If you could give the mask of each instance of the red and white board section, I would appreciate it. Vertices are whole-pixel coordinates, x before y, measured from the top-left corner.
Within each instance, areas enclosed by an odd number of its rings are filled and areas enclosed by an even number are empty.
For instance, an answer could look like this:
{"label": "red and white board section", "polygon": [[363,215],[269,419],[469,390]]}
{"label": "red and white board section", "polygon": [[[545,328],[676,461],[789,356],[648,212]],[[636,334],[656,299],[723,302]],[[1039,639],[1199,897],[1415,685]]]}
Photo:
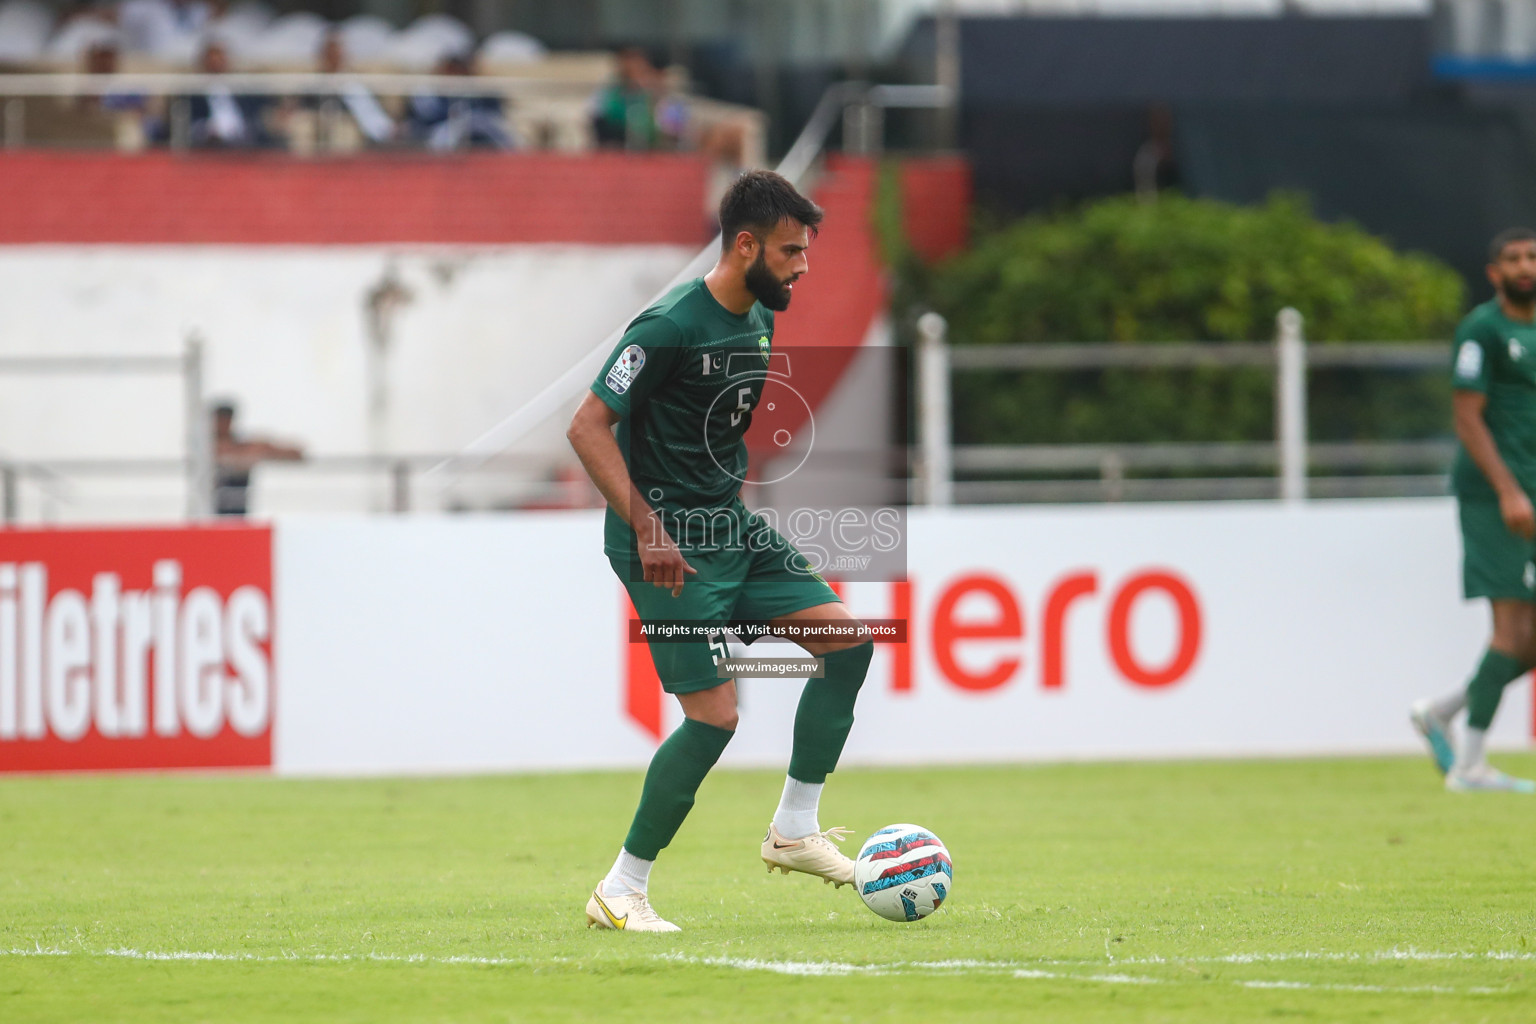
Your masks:
{"label": "red and white board section", "polygon": [[[177,529],[0,531],[0,771],[239,768],[298,775],[524,771],[643,766],[679,715],[656,681],[645,647],[628,643],[628,603],[601,552],[601,514],[581,512],[459,517],[281,519],[271,526],[214,524]],[[1485,609],[1460,600],[1455,507],[1446,499],[1346,503],[912,510],[906,581],[845,584],[844,599],[864,618],[907,620],[907,644],[879,644],[844,759],[859,764],[1409,752],[1419,749],[1405,717],[1410,700],[1460,685],[1486,642]],[[799,681],[754,679],[741,682],[742,722],[724,763],[780,767],[787,757]],[[1530,685],[1512,685],[1493,733],[1497,747],[1525,747],[1533,736]],[[751,654],[792,654],[760,642]]]}
{"label": "red and white board section", "polygon": [[271,530],[254,527],[230,529],[62,530],[0,531],[0,770],[25,771],[191,767],[266,767],[271,765],[274,685]]}

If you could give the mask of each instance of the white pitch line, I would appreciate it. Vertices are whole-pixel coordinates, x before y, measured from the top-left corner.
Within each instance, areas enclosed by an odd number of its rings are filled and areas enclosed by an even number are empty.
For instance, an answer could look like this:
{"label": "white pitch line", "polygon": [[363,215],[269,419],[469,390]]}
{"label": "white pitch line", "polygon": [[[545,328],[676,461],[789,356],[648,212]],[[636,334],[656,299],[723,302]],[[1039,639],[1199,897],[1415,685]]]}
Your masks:
{"label": "white pitch line", "polygon": [[1313,982],[1248,980],[1236,983],[1242,987],[1256,989],[1311,990],[1403,994],[1495,994],[1503,990],[1484,987],[1475,987],[1464,989],[1442,986],[1386,986],[1363,984],[1311,983]]}
{"label": "white pitch line", "polygon": [[[989,974],[1024,980],[1048,980],[1100,984],[1167,984],[1170,979],[1120,973],[1085,973],[1041,969],[1045,966],[1090,968],[1106,966],[1101,960],[1045,960],[1028,962],[975,960],[905,961],[872,964],[723,957],[703,957],[666,952],[650,957],[654,961],[799,976],[824,977],[904,975]],[[96,957],[149,961],[260,963],[358,963],[362,962],[491,966],[532,966],[569,963],[571,958],[492,957],[463,955],[433,956],[424,954],[226,953],[215,951],[160,951],[117,948],[95,951],[37,947],[0,949],[0,956],[44,958]],[[1524,961],[1536,959],[1536,954],[1514,951],[1464,952],[1432,952],[1396,949],[1364,953],[1314,951],[1234,954],[1211,957],[1148,957],[1113,959],[1107,966],[1161,966],[1200,963],[1262,964],[1300,961],[1378,963],[1398,961]],[[1485,987],[1457,988],[1437,985],[1403,986],[1332,983],[1270,979],[1232,980],[1239,988],[1357,992],[1384,994],[1493,994],[1505,990]]]}
{"label": "white pitch line", "polygon": [[509,958],[503,957],[405,955],[371,953],[361,954],[318,954],[286,953],[274,955],[243,953],[222,953],[215,951],[147,951],[124,948],[114,948],[96,951],[36,947],[32,949],[0,949],[0,956],[27,957],[94,957],[152,961],[179,961],[239,963],[354,963],[364,962],[484,965],[495,966],[521,966],[563,962],[562,958]]}
{"label": "white pitch line", "polygon": [[[657,958],[673,962],[802,976],[826,976],[969,973],[1004,974],[1020,980],[1052,980],[1106,984],[1166,984],[1170,979],[1115,973],[1087,974],[1009,966],[1006,962],[974,961],[902,962],[887,964],[858,965],[845,963],[810,961],[770,961],[753,958],[695,957],[670,953]],[[1231,983],[1245,988],[1359,992],[1382,994],[1493,994],[1503,990],[1484,987],[1460,989],[1444,986],[1392,986],[1361,984],[1342,984],[1285,980],[1238,980]],[[1058,965],[1084,965],[1077,962],[1050,961]],[[1169,964],[1188,961],[1161,960],[1147,962]]]}
{"label": "white pitch line", "polygon": [[[1203,963],[1252,964],[1310,961],[1371,963],[1401,961],[1430,962],[1461,961],[1536,961],[1536,953],[1520,951],[1450,952],[1422,951],[1409,948],[1367,952],[1300,951],[1281,953],[1239,953],[1214,956],[1187,956],[1112,957],[1108,962],[1118,965],[1192,964]],[[1049,963],[1062,964],[1077,962],[1057,960]]]}

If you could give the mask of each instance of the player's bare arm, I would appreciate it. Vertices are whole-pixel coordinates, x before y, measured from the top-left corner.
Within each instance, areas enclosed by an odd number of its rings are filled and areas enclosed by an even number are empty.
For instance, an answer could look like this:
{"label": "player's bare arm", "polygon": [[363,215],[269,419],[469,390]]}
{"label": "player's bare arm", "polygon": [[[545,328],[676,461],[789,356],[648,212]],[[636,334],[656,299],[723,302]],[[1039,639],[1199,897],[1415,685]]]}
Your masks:
{"label": "player's bare arm", "polygon": [[1498,497],[1501,516],[1511,532],[1527,539],[1536,538],[1536,510],[1503,459],[1487,426],[1484,414],[1487,404],[1486,393],[1468,390],[1456,390],[1453,394],[1453,413],[1456,434],[1475,464],[1489,482]]}
{"label": "player's bare arm", "polygon": [[610,506],[635,531],[639,556],[646,581],[680,596],[686,575],[695,573],[633,483],[612,430],[620,417],[589,391],[575,413],[567,432],[567,437],[588,475]]}

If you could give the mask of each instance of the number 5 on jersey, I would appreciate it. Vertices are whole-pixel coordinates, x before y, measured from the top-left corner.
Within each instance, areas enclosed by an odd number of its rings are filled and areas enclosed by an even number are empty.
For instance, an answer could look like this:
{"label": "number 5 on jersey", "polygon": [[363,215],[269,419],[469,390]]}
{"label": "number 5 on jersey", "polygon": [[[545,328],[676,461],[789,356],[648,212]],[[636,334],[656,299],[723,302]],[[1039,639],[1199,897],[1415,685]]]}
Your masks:
{"label": "number 5 on jersey", "polygon": [[738,400],[737,411],[732,413],[730,421],[732,426],[738,425],[743,415],[751,410],[751,387],[740,387],[738,391]]}
{"label": "number 5 on jersey", "polygon": [[729,649],[722,630],[713,630],[708,633],[708,640],[714,663],[717,666],[730,657]]}

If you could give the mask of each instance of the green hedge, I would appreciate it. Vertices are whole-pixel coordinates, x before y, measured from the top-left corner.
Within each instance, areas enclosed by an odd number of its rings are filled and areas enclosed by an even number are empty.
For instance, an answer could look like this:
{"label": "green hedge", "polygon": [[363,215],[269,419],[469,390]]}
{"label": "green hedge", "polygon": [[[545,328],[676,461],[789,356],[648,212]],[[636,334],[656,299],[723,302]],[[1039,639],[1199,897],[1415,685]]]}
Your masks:
{"label": "green hedge", "polygon": [[[1261,206],[1243,207],[1167,194],[1150,204],[1119,196],[1051,215],[1029,217],[987,233],[967,252],[935,268],[909,267],[900,296],[943,313],[955,345],[1088,341],[1138,345],[1169,341],[1259,341],[1273,339],[1276,313],[1288,304],[1302,312],[1312,342],[1447,339],[1463,309],[1460,277],[1431,257],[1400,253],[1354,226],[1322,223],[1295,196],[1277,195]],[[1013,443],[1269,439],[1273,434],[1273,383],[1265,370],[1205,370],[994,373],[958,373],[955,381],[956,441]],[[1448,397],[1445,374],[1393,374],[1376,371],[1313,371],[1310,427],[1315,439],[1424,437],[1445,433]],[[887,253],[900,257],[899,246],[887,243]]]}

